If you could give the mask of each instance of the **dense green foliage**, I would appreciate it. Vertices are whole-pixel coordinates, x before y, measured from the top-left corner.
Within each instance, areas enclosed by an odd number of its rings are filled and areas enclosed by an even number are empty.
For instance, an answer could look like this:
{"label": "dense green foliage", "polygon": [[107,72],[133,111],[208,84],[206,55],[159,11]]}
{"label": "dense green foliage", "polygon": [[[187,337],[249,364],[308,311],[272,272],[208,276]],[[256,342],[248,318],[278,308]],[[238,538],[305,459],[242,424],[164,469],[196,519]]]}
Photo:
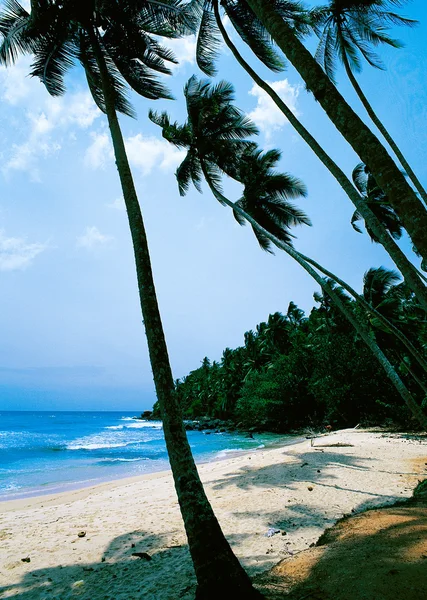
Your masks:
{"label": "dense green foliage", "polygon": [[[379,424],[392,421],[400,425],[411,426],[411,417],[396,391],[350,325],[327,296],[315,292],[316,305],[308,317],[292,301],[285,315],[275,313],[244,335],[244,345],[235,349],[226,348],[219,362],[204,358],[200,367],[176,382],[176,388],[185,416],[189,418],[208,416],[230,419],[246,428],[254,427],[274,431],[286,431],[307,426],[318,427],[327,424],[337,427],[353,426],[358,423]],[[427,329],[417,305],[395,273],[379,267],[365,273],[363,295],[367,301],[402,330],[421,351],[425,345]],[[371,320],[371,332],[380,346],[399,369],[405,382],[420,403],[425,394],[420,385],[423,379],[418,366],[412,364],[403,347],[373,316]],[[336,286],[336,290],[354,312],[360,310],[356,303],[348,298],[342,289]]]}

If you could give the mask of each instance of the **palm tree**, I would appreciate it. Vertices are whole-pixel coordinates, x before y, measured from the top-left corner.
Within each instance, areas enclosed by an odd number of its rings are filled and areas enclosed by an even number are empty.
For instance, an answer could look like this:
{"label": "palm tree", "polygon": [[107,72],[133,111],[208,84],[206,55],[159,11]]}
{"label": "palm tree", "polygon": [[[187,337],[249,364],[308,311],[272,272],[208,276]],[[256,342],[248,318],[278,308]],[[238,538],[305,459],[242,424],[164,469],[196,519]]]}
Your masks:
{"label": "palm tree", "polygon": [[[233,93],[232,85],[222,82],[215,86],[205,82],[200,82],[193,76],[185,87],[184,93],[187,104],[188,119],[185,124],[171,123],[167,113],[158,114],[150,111],[150,120],[162,127],[163,136],[171,143],[187,150],[187,154],[176,173],[180,193],[185,194],[192,182],[200,192],[202,177],[204,177],[215,198],[223,204],[230,207],[241,224],[245,221],[249,222],[258,233],[257,238],[263,238],[263,249],[269,249],[268,243],[272,243],[296,260],[314,279],[334,302],[345,318],[349,321],[380,363],[393,384],[423,428],[427,428],[427,418],[371,335],[365,323],[359,319],[330,281],[321,277],[313,267],[290,244],[289,228],[301,218],[292,213],[292,208],[285,199],[289,194],[285,191],[281,198],[287,209],[284,213],[283,231],[279,239],[254,219],[252,203],[243,204],[245,198],[255,197],[247,186],[252,185],[254,180],[259,181],[255,175],[257,161],[253,160],[251,171],[240,168],[239,162],[248,153],[261,156],[252,142],[244,139],[244,135],[250,135],[257,131],[244,114],[232,105]],[[243,196],[235,204],[223,195],[221,187],[221,177],[224,172],[244,185]],[[265,188],[261,194],[258,186],[257,191],[262,198],[264,208],[259,208],[267,226],[277,227],[277,220],[270,217],[269,207],[268,179],[264,177]],[[276,190],[272,199],[273,203],[277,202]]]}
{"label": "palm tree", "polygon": [[[254,146],[250,146],[241,153],[238,168],[234,175],[238,181],[243,182],[245,186],[243,195],[235,204],[252,216],[255,221],[284,242],[289,244],[294,236],[290,232],[290,228],[297,225],[311,225],[311,221],[303,211],[288,202],[288,198],[306,197],[307,193],[305,185],[298,179],[288,174],[278,173],[273,170],[281,157],[281,153],[275,148],[264,153],[258,148]],[[271,242],[261,232],[253,227],[254,233],[262,249],[270,252]],[[234,210],[234,215],[239,224],[244,225],[239,213]]]}
{"label": "palm tree", "polygon": [[222,415],[228,417],[235,405],[244,377],[244,367],[242,354],[239,349],[233,350],[228,347],[224,349],[221,360],[221,383],[220,388],[221,406],[220,406]]}
{"label": "palm tree", "polygon": [[[363,163],[359,163],[353,171],[352,178],[355,185],[363,199],[363,202],[368,205],[389,233],[392,238],[396,240],[401,238],[403,232],[403,228],[399,218],[391,207],[389,202],[385,194],[377,184],[369,169]],[[351,223],[354,229],[360,233],[363,233],[357,224],[363,217],[360,211],[356,210],[352,216]],[[369,224],[366,224],[366,229],[373,242],[379,243],[379,241],[374,231],[370,228]]]}
{"label": "palm tree", "polygon": [[[427,291],[412,264],[400,248],[388,234],[381,221],[371,209],[370,205],[366,204],[358,191],[347,176],[325,151],[271,86],[258,75],[241,55],[231,40],[221,20],[218,0],[204,0],[202,15],[198,31],[196,56],[199,67],[208,75],[216,74],[215,63],[220,47],[221,37],[238,62],[258,86],[268,94],[276,105],[337,181],[355,206],[357,214],[363,217],[367,225],[389,254],[404,277],[406,282],[417,296],[427,312]],[[262,37],[256,28],[249,29],[245,20],[245,28],[240,27],[239,12],[240,5],[228,3],[223,5],[227,15],[237,31],[248,44],[264,64],[274,71],[283,69],[283,63],[275,52],[269,40]],[[295,31],[301,34],[307,31],[307,16],[299,3],[288,2],[289,8],[287,16],[289,24]],[[249,16],[254,14],[246,11]]]}
{"label": "palm tree", "polygon": [[[300,257],[329,279],[337,284],[354,298],[364,314],[368,317],[370,323],[375,325],[390,333],[404,345],[409,353],[419,364],[423,370],[427,375],[427,362],[422,353],[417,349],[400,328],[402,324],[401,322],[393,323],[394,319],[390,319],[370,303],[365,293],[359,294],[347,283],[311,258],[299,253]],[[425,318],[422,311],[415,311],[414,315],[407,315],[405,321],[409,319],[418,324]],[[406,291],[404,287],[402,294]]]}
{"label": "palm tree", "polygon": [[240,13],[239,26],[245,28],[245,20],[247,16],[247,23],[260,32],[265,31],[265,36],[270,35],[299,73],[305,82],[307,89],[311,91],[330,119],[359,156],[364,163],[368,165],[378,183],[389,199],[390,203],[400,218],[415,246],[424,258],[427,254],[427,238],[425,234],[427,227],[427,211],[399,169],[376,137],[347,103],[307,49],[282,14],[284,7],[290,4],[281,0],[223,0],[222,4],[224,7],[238,4]]}
{"label": "palm tree", "polygon": [[[422,363],[418,360],[418,372],[421,365],[422,373],[416,373],[417,367],[411,365],[411,358],[419,359],[421,352],[417,350],[417,355],[410,351],[409,355],[404,356],[400,345],[396,336],[390,336],[393,331],[390,327],[390,323],[405,331],[406,339],[411,338],[419,345],[420,321],[405,310],[405,291],[401,284],[399,275],[394,271],[381,267],[369,269],[365,274],[363,281],[363,297],[375,309],[372,313],[370,321],[380,346],[392,351],[399,359],[404,371],[408,371],[423,391],[427,391],[426,385],[423,380],[427,375],[426,360]],[[378,317],[379,313],[387,320],[388,326]]]}
{"label": "palm tree", "polygon": [[[353,181],[361,196],[365,205],[367,205],[388,232],[393,239],[397,240],[401,238],[403,231],[402,223],[391,206],[387,197],[383,191],[377,184],[375,179],[367,166],[360,162],[355,168],[352,175]],[[364,217],[360,210],[356,210],[352,216],[351,223],[354,229],[360,233],[363,233],[356,223]],[[381,242],[367,220],[365,222],[366,229],[373,242],[379,243]],[[422,270],[427,271],[427,261],[422,260],[421,265]],[[418,272],[418,275],[426,282],[425,276]],[[413,251],[419,256],[417,249],[414,246]]]}
{"label": "palm tree", "polygon": [[51,95],[62,95],[65,91],[63,76],[78,60],[83,67],[94,101],[107,116],[126,207],[134,250],[140,301],[157,396],[162,412],[164,433],[176,489],[198,583],[197,598],[208,600],[230,593],[236,597],[261,598],[260,594],[253,589],[249,579],[226,541],[201,484],[183,425],[181,411],[177,398],[155,290],[145,229],[119,122],[117,112],[133,115],[132,108],[125,96],[125,81],[140,94],[149,98],[170,97],[169,92],[155,76],[156,72],[169,73],[165,61],[174,61],[173,54],[157,42],[155,34],[173,37],[186,33],[191,25],[191,19],[179,0],[156,0],[122,1],[119,8],[114,2],[76,2],[72,0],[33,0],[31,15],[14,0],[7,0],[0,16],[0,32],[3,38],[0,50],[0,62],[6,65],[12,64],[20,53],[34,54],[31,75],[39,77]]}
{"label": "palm tree", "polygon": [[297,306],[292,300],[288,306],[286,317],[290,324],[295,328],[299,327],[306,320],[304,311]]}
{"label": "palm tree", "polygon": [[290,322],[287,317],[278,312],[269,315],[262,342],[263,347],[265,351],[269,356],[270,360],[277,354],[285,354],[289,349],[291,345],[290,336]]}
{"label": "palm tree", "polygon": [[321,29],[320,41],[316,54],[316,58],[324,69],[329,78],[334,81],[337,57],[343,64],[347,75],[358,96],[371,119],[387,141],[423,200],[427,205],[427,193],[410,166],[396,143],[374,111],[356,78],[355,73],[361,72],[361,63],[363,58],[372,66],[379,69],[385,69],[384,65],[379,57],[370,47],[382,44],[401,49],[402,45],[398,40],[391,38],[386,31],[388,26],[402,25],[413,26],[418,22],[390,12],[390,8],[403,5],[408,0],[338,0],[331,0],[327,6],[315,8],[312,12],[315,27]]}

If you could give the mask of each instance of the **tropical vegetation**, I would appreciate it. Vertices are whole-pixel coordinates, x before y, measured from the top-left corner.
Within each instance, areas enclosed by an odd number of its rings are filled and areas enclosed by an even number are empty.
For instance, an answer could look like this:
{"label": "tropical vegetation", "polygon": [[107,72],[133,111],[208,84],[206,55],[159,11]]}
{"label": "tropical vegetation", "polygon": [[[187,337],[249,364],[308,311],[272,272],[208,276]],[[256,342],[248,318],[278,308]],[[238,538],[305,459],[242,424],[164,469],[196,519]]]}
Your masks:
{"label": "tropical vegetation", "polygon": [[93,100],[107,117],[129,222],[135,261],[141,309],[144,322],[157,397],[162,407],[163,428],[176,489],[198,583],[197,597],[206,600],[225,593],[255,599],[259,597],[224,536],[202,486],[186,435],[177,398],[155,289],[145,228],[118,118],[117,111],[130,116],[135,116],[125,94],[127,84],[136,92],[151,99],[172,97],[157,77],[156,73],[170,74],[167,62],[175,62],[173,54],[159,43],[155,36],[178,37],[190,32],[192,27],[191,14],[179,0],[124,2],[117,6],[115,2],[76,2],[72,0],[32,0],[30,14],[15,0],[8,0],[0,17],[0,32],[2,36],[0,60],[6,66],[13,64],[21,53],[33,55],[31,75],[39,78],[52,96],[65,94],[64,75],[78,61],[83,68]]}
{"label": "tropical vegetation", "polygon": [[[215,61],[218,57],[222,39],[240,65],[259,87],[270,97],[292,126],[335,179],[355,207],[358,217],[363,219],[387,252],[404,277],[406,282],[416,295],[423,307],[427,310],[427,294],[426,289],[412,263],[388,233],[387,229],[355,183],[350,180],[344,172],[306,127],[268,82],[261,78],[243,57],[229,36],[221,18],[219,0],[205,0],[202,4],[202,16],[198,32],[196,55],[199,68],[210,77],[216,73]],[[285,68],[285,64],[277,54],[268,36],[262,34],[263,28],[248,8],[234,2],[222,2],[221,6],[238,34],[264,64],[274,72],[279,72]],[[281,15],[291,30],[299,37],[308,34],[314,26],[313,21],[320,20],[319,16],[324,14],[324,10],[313,11],[308,13],[300,2],[288,2],[280,7]]]}
{"label": "tropical vegetation", "polygon": [[[418,426],[391,383],[385,379],[381,367],[372,360],[363,342],[327,295],[322,292],[314,292],[316,305],[307,315],[291,301],[284,313],[274,313],[243,336],[244,343],[236,348],[225,348],[219,360],[203,359],[200,366],[176,382],[178,394],[186,419],[197,419],[205,416],[233,421],[234,425],[246,430],[286,432],[305,429],[321,430],[326,424],[335,428],[386,424],[409,428]],[[363,297],[373,306],[404,330],[414,344],[423,352],[427,341],[426,319],[420,318],[420,310],[396,273],[381,268],[367,270],[363,283]],[[372,315],[371,322],[371,333],[384,351],[397,365],[402,378],[417,400],[427,409],[425,374],[400,342]],[[351,310],[357,313],[359,309],[356,302],[344,295],[344,289],[338,289]],[[158,415],[158,404],[154,410]]]}
{"label": "tropical vegetation", "polygon": [[[326,6],[306,7],[302,2],[289,0],[107,0],[32,0],[29,12],[15,0],[4,0],[0,16],[0,64],[9,67],[23,54],[32,56],[31,75],[40,79],[50,96],[65,94],[64,77],[73,66],[81,65],[94,102],[107,118],[131,233],[141,311],[146,333],[157,398],[155,413],[162,418],[169,457],[197,580],[196,599],[260,598],[225,538],[204,491],[187,441],[183,419],[209,415],[229,419],[243,426],[286,432],[300,427],[341,426],[392,422],[427,427],[426,404],[427,383],[426,338],[427,293],[423,274],[414,266],[414,256],[396,243],[407,233],[417,255],[427,263],[427,218],[425,189],[369,102],[354,74],[360,70],[362,58],[375,67],[383,67],[373,49],[382,44],[398,48],[400,44],[388,34],[391,25],[414,25],[414,21],[393,12],[405,3],[401,0],[330,0]],[[222,39],[238,63],[269,96],[339,184],[356,208],[350,223],[360,233],[362,220],[371,239],[385,248],[401,274],[380,266],[366,271],[361,292],[355,291],[348,283],[294,247],[295,227],[312,225],[309,216],[296,204],[309,194],[304,183],[293,174],[277,171],[282,151],[271,147],[265,152],[252,140],[258,129],[234,104],[234,88],[225,81],[213,82],[191,77],[184,90],[187,114],[185,124],[174,123],[166,112],[150,111],[150,119],[161,128],[164,138],[187,153],[176,173],[180,195],[186,195],[192,183],[200,192],[205,181],[216,200],[230,209],[240,226],[249,223],[261,248],[271,253],[274,245],[297,262],[321,288],[313,295],[317,306],[307,315],[291,301],[284,315],[278,311],[244,335],[244,345],[234,349],[226,348],[220,360],[203,359],[201,366],[179,381],[174,381],[156,295],[147,236],[118,115],[136,117],[127,95],[129,89],[150,100],[173,98],[161,77],[169,75],[176,60],[166,40],[196,34],[197,63],[210,78],[216,74],[216,61]],[[245,59],[224,25],[224,15],[251,53],[273,72],[281,72],[289,60],[336,129],[360,158],[350,178],[281,98]],[[382,143],[337,89],[333,72],[338,58],[367,112],[401,163],[396,164]],[[225,176],[241,187],[238,197],[231,201],[222,189]],[[318,51],[314,57],[305,45],[307,37],[318,35]]]}
{"label": "tropical vegetation", "polygon": [[[184,93],[186,99],[188,119],[184,125],[171,122],[167,114],[150,113],[151,120],[162,127],[163,135],[172,144],[187,149],[187,154],[176,173],[180,194],[186,194],[191,181],[200,192],[201,181],[203,176],[215,198],[222,204],[230,207],[239,224],[250,223],[261,247],[268,251],[272,243],[293,258],[320,286],[368,347],[410,410],[423,428],[427,427],[427,417],[368,330],[365,310],[371,311],[369,304],[338,278],[316,262],[304,256],[293,248],[290,228],[295,225],[310,223],[307,217],[288,202],[289,197],[303,196],[305,191],[301,183],[287,174],[280,174],[272,170],[279,156],[278,152],[273,150],[263,154],[247,136],[256,133],[256,129],[247,117],[231,103],[233,99],[233,87],[224,81],[215,86],[207,82],[199,81],[193,76],[186,85]],[[235,204],[223,195],[221,180],[223,173],[243,184],[243,195]],[[347,302],[348,298],[336,287],[336,283],[342,284],[356,299],[362,310],[357,314],[353,312]],[[391,327],[378,310],[378,316],[387,328]],[[324,279],[318,271],[332,279]],[[398,337],[404,335],[396,329]],[[421,364],[424,370],[427,364]]]}

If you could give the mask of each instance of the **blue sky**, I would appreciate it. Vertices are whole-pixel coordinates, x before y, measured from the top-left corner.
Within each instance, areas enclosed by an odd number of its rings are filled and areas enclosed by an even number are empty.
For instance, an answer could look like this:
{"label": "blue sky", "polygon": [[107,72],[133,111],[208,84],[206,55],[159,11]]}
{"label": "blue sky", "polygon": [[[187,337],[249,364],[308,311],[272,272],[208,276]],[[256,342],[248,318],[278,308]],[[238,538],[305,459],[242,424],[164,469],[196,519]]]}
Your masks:
{"label": "blue sky", "polygon": [[[0,409],[144,410],[151,406],[155,397],[138,299],[130,237],[105,119],[90,98],[79,68],[68,77],[68,93],[61,99],[51,99],[39,81],[27,77],[30,61],[27,56],[10,69],[0,68],[0,113]],[[224,348],[243,344],[243,333],[275,311],[285,312],[291,299],[308,312],[314,304],[315,283],[285,255],[271,256],[261,251],[249,227],[239,228],[228,210],[217,203],[205,188],[203,196],[193,190],[184,198],[179,197],[174,172],[183,156],[160,137],[158,129],[147,120],[148,108],[165,109],[180,122],[186,118],[181,88],[193,73],[200,74],[194,62],[194,41],[188,38],[171,43],[181,62],[168,82],[177,100],[155,102],[132,96],[139,120],[121,118],[122,124],[147,229],[161,311],[175,378],[197,367],[204,356],[219,360]],[[312,219],[313,227],[295,230],[297,247],[360,288],[363,274],[370,266],[393,266],[383,251],[349,226],[353,206],[321,164],[224,49],[219,64],[219,78],[229,79],[236,87],[236,104],[253,117],[261,131],[259,142],[263,147],[279,147],[283,153],[281,168],[303,179],[310,195],[300,203]],[[360,78],[366,93],[423,182],[427,182],[427,80],[427,54],[425,44],[427,9],[422,0],[413,0],[404,13],[421,21],[419,28],[394,32],[407,44],[403,50],[380,50],[388,69],[385,73],[365,68]],[[284,73],[272,75],[251,57],[251,64],[290,102],[306,126],[349,174],[359,161],[316,104],[291,66]],[[351,89],[340,72],[339,89],[365,119]],[[238,193],[236,187],[225,184],[230,197]]]}

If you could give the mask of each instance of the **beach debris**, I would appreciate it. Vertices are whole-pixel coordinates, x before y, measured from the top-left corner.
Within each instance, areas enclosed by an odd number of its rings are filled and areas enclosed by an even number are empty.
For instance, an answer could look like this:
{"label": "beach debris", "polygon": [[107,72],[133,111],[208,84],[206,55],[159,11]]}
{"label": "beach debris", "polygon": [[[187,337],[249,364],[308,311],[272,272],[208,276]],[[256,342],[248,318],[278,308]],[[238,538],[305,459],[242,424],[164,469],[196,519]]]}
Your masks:
{"label": "beach debris", "polygon": [[287,535],[287,532],[286,531],[282,531],[281,535],[282,533],[282,537],[283,536]]}
{"label": "beach debris", "polygon": [[144,552],[135,552],[131,554],[133,555],[131,556],[137,557],[141,559],[144,559],[151,562],[152,558],[148,553]]}
{"label": "beach debris", "polygon": [[86,531],[81,531],[79,532],[78,532],[77,536],[80,538],[84,538],[86,535]]}
{"label": "beach debris", "polygon": [[84,580],[79,580],[77,581],[72,584],[72,588],[78,588],[84,586]]}
{"label": "beach debris", "polygon": [[309,465],[309,463],[307,462],[305,462],[301,464],[301,468],[302,467]]}
{"label": "beach debris", "polygon": [[21,562],[28,563],[32,562],[31,561],[30,557],[28,556],[24,558],[21,558]]}
{"label": "beach debris", "polygon": [[135,548],[136,546],[135,542],[134,544],[133,542],[131,545],[131,548]]}
{"label": "beach debris", "polygon": [[282,530],[274,528],[269,528],[265,535],[265,537],[272,537],[277,534]]}
{"label": "beach debris", "polygon": [[313,491],[314,488],[312,486],[308,486],[307,490],[308,488],[308,491]]}

